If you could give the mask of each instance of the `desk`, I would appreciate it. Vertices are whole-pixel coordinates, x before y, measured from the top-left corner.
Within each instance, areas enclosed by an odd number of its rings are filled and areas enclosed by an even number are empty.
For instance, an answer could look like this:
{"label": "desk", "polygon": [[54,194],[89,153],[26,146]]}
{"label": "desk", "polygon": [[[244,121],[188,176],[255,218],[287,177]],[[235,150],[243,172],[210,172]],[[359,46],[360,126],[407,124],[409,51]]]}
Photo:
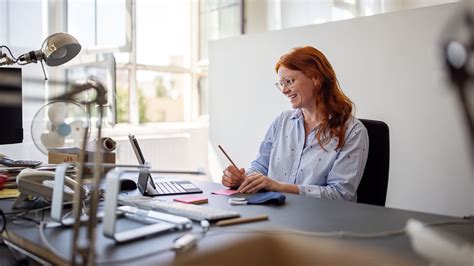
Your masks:
{"label": "desk", "polygon": [[[230,226],[224,229],[245,227],[254,228],[289,228],[317,232],[338,231],[342,230],[363,233],[372,233],[403,228],[409,218],[414,218],[424,222],[451,220],[455,221],[460,219],[453,217],[415,212],[340,201],[319,199],[309,197],[287,194],[286,204],[282,206],[255,206],[245,205],[230,206],[227,201],[229,197],[211,194],[211,192],[223,188],[221,184],[206,182],[193,181],[204,190],[203,194],[209,198],[209,206],[219,208],[235,210],[245,217],[267,214],[270,219],[266,221]],[[97,261],[113,261],[126,259],[132,256],[154,254],[136,261],[142,263],[161,263],[169,264],[178,256],[186,256],[186,254],[176,255],[173,251],[157,252],[170,246],[174,239],[184,232],[177,232],[160,235],[121,245],[116,245],[113,240],[104,237],[102,233],[102,223],[97,226]],[[55,256],[46,250],[41,242],[37,227],[9,223],[7,227],[8,231],[3,234],[8,242],[39,257],[55,263],[64,263],[64,259],[69,259],[71,246],[71,229],[45,229],[46,234],[49,240],[61,253],[62,257]],[[422,263],[427,263],[422,258],[415,254],[406,235],[400,235],[385,238],[365,239],[347,239],[350,243],[391,251]],[[190,250],[188,254],[193,254],[219,247],[223,243],[243,235],[235,233],[213,234],[205,237],[199,241],[195,249]],[[474,223],[443,226],[445,230],[461,234],[474,243]],[[118,229],[128,227],[135,222],[123,219],[118,222]],[[5,212],[11,201],[0,201],[0,206]],[[197,232],[201,229],[196,222],[193,231]],[[178,196],[166,196],[165,198],[173,198]]]}

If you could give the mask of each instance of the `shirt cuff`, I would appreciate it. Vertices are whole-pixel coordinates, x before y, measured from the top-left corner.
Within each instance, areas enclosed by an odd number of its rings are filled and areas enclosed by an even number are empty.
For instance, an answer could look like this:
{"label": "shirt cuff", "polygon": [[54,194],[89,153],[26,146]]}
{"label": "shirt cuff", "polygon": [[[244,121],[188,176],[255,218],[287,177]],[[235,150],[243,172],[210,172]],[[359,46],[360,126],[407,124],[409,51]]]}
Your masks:
{"label": "shirt cuff", "polygon": [[249,168],[245,171],[245,175],[247,176],[255,173],[259,173],[259,172],[254,170],[250,168]]}
{"label": "shirt cuff", "polygon": [[298,185],[300,195],[309,196],[320,198],[321,198],[321,192],[319,187],[315,186]]}

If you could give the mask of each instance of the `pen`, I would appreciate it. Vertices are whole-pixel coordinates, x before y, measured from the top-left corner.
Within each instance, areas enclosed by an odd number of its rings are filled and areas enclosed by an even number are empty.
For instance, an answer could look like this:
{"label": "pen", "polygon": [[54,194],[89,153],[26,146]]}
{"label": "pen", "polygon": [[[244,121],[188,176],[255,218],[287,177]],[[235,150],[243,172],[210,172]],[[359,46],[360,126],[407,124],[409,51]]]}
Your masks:
{"label": "pen", "polygon": [[[239,172],[240,170],[237,166],[228,155],[222,147],[221,145],[218,145],[218,147],[228,160]],[[231,187],[231,189],[236,190],[238,190],[239,187],[238,186],[236,187]]]}
{"label": "pen", "polygon": [[239,218],[223,220],[216,223],[218,227],[219,226],[225,226],[243,223],[252,222],[257,221],[268,220],[268,216],[266,215],[262,215],[260,216],[244,218]]}
{"label": "pen", "polygon": [[237,166],[228,155],[224,150],[221,145],[218,145],[218,147],[222,152],[231,164],[238,170],[240,169]]}

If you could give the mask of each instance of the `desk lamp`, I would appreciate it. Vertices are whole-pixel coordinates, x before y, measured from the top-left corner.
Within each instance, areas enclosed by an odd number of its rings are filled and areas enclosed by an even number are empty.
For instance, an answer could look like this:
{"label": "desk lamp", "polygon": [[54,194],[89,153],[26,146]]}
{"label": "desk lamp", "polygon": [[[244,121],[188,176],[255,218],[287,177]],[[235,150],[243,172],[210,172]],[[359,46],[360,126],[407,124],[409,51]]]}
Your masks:
{"label": "desk lamp", "polygon": [[[40,61],[46,81],[47,79],[43,64],[43,60],[48,66],[59,66],[73,59],[81,50],[81,46],[77,40],[71,35],[60,31],[59,33],[55,33],[46,38],[43,43],[40,50],[33,51],[20,55],[17,59],[6,45],[0,45],[0,66],[5,65],[13,65],[11,64],[25,65],[31,63],[36,63]],[[11,56],[9,58],[7,54],[2,53],[1,48],[6,48]]]}
{"label": "desk lamp", "polygon": [[[31,63],[36,63],[40,61],[45,79],[47,80],[46,72],[43,65],[43,61],[49,66],[59,66],[73,59],[81,51],[81,46],[73,36],[67,33],[62,32],[55,33],[46,38],[42,44],[41,49],[23,54],[16,58],[8,47],[4,45],[0,45],[0,66],[17,64],[24,65]],[[22,115],[21,102],[26,99],[21,94],[21,70],[12,68],[3,68],[0,74],[0,98],[4,99],[0,103],[0,109],[3,113],[8,112],[10,120],[16,119],[14,125],[17,127],[12,130],[2,133],[0,137],[0,144],[18,143],[23,141],[23,133],[21,115]],[[2,53],[3,47],[7,50],[9,55]],[[31,98],[29,100],[43,100],[41,99]],[[12,101],[12,95],[15,97]]]}

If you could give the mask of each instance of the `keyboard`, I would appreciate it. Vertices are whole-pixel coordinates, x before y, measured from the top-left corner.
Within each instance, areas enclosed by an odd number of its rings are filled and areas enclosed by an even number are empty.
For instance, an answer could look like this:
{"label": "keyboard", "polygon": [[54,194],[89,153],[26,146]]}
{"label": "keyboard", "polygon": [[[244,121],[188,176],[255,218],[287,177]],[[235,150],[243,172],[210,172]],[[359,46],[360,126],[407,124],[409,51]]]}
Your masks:
{"label": "keyboard", "polygon": [[[156,186],[156,190],[154,193],[150,193],[150,194],[155,195],[177,195],[181,194],[200,193],[203,191],[200,189],[195,185],[189,181],[161,181],[159,182],[154,182],[155,186]],[[152,186],[146,189],[148,190],[152,190]]]}
{"label": "keyboard", "polygon": [[153,198],[138,196],[140,197],[127,197],[121,196],[119,198],[119,202],[124,205],[135,206],[141,208],[154,210],[185,217],[198,221],[204,220],[213,221],[237,217],[241,217],[239,213],[232,211],[197,205],[177,202],[173,202],[155,199]]}

